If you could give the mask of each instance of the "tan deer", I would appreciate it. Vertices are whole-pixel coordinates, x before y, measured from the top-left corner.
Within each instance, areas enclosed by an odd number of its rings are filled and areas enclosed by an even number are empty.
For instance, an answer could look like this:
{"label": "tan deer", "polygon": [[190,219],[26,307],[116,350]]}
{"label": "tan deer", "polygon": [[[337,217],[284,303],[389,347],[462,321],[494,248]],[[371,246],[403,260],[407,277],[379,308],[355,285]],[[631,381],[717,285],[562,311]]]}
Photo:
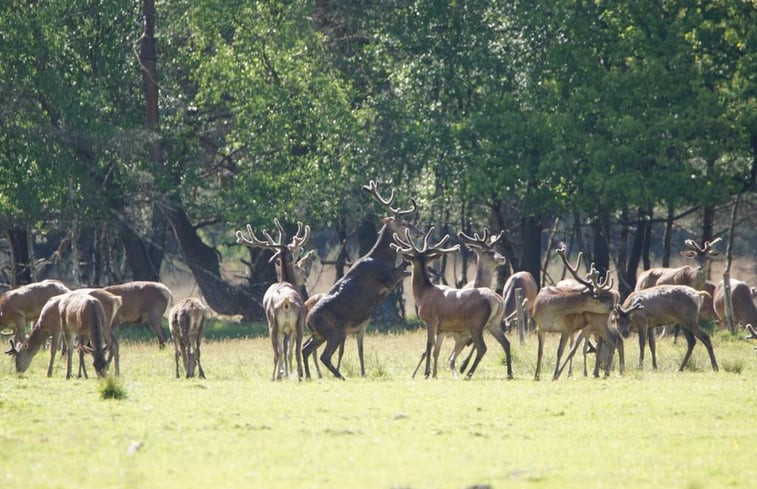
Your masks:
{"label": "tan deer", "polygon": [[[97,299],[102,305],[105,316],[105,320],[103,324],[103,334],[105,343],[109,352],[108,360],[108,364],[113,361],[115,375],[120,375],[120,353],[119,344],[113,332],[113,322],[118,313],[122,303],[122,298],[101,288],[84,288],[73,291],[82,294],[87,294]],[[82,376],[87,377],[86,367],[83,358],[85,351],[80,348],[79,369],[78,377]]]}
{"label": "tan deer", "polygon": [[173,301],[173,296],[169,288],[160,282],[144,281],[134,281],[121,284],[104,287],[105,290],[122,298],[122,304],[112,324],[113,330],[125,324],[136,324],[146,322],[158,339],[160,348],[165,347],[166,337],[162,327],[162,319],[168,307]]}
{"label": "tan deer", "polygon": [[[505,353],[508,378],[512,378],[512,371],[510,345],[504,334],[502,323],[504,312],[504,303],[501,297],[489,288],[457,289],[432,283],[429,277],[427,267],[429,262],[445,254],[459,251],[459,244],[449,248],[443,248],[450,235],[446,235],[433,245],[429,245],[429,239],[434,229],[432,225],[424,236],[422,245],[419,249],[413,242],[408,229],[403,240],[395,232],[393,247],[413,264],[412,287],[419,317],[427,326],[427,342],[424,354],[426,362],[425,377],[437,376],[438,357],[443,335],[452,335],[456,342],[455,350],[450,357],[450,369],[456,377],[454,360],[468,337],[472,338],[476,352],[476,356],[466,377],[471,378],[487,349],[483,336],[484,330],[488,330],[502,346]],[[433,374],[430,362],[433,346]]]}
{"label": "tan deer", "polygon": [[33,323],[39,316],[46,302],[52,297],[66,293],[71,290],[60,281],[48,279],[43,281],[22,286],[6,292],[0,296],[0,330],[7,328],[12,328],[15,342],[19,343],[25,339],[25,328],[27,323]]}
{"label": "tan deer", "polygon": [[198,376],[204,380],[205,374],[201,364],[201,345],[203,333],[204,320],[210,316],[210,312],[197,298],[186,298],[174,305],[169,312],[169,328],[174,344],[175,352],[176,378],[180,378],[180,360],[187,379],[194,376],[195,365],[198,370]]}
{"label": "tan deer", "polygon": [[686,265],[676,268],[652,268],[641,273],[637,280],[635,290],[641,290],[658,285],[668,284],[675,285],[686,285],[698,290],[702,289],[706,280],[709,263],[713,256],[718,255],[718,251],[713,247],[720,242],[722,238],[718,238],[712,241],[705,241],[702,247],[690,239],[685,240],[684,244],[687,249],[681,252],[682,256],[695,260],[696,266]]}
{"label": "tan deer", "polygon": [[[593,318],[588,322],[586,314],[594,314],[608,318],[619,298],[618,293],[612,289],[613,281],[607,277],[603,280],[599,280],[599,273],[593,265],[586,280],[579,276],[578,271],[581,255],[579,255],[576,265],[572,267],[565,256],[566,250],[564,246],[556,251],[577,282],[555,286],[543,287],[537,294],[533,308],[533,319],[537,326],[538,346],[535,379],[539,381],[545,336],[547,332],[559,333],[560,337],[553,380],[557,380],[562,370],[560,360],[568,340],[591,323],[598,320]],[[612,339],[608,336],[609,345],[613,345]]]}
{"label": "tan deer", "polygon": [[[748,325],[757,326],[757,306],[755,303],[755,289],[742,281],[734,279],[730,279],[731,298],[733,309],[734,323],[739,324],[746,327]],[[721,326],[725,324],[725,305],[724,284],[722,280],[716,287],[712,301],[716,314]]]}
{"label": "tan deer", "polygon": [[280,277],[279,282],[270,286],[264,295],[263,302],[274,352],[274,363],[272,380],[280,379],[289,374],[288,355],[284,348],[285,344],[285,337],[294,335],[295,341],[288,344],[290,348],[294,347],[298,373],[298,379],[302,379],[302,343],[304,331],[305,315],[304,301],[298,287],[295,285],[296,279],[291,256],[309,239],[310,227],[305,225],[303,233],[302,223],[298,222],[297,232],[290,243],[286,244],[286,235],[279,221],[274,219],[278,232],[278,243],[273,239],[267,231],[263,231],[264,240],[259,239],[254,233],[251,225],[247,226],[247,237],[239,230],[236,234],[238,243],[249,246],[275,251],[270,260],[279,260]]}
{"label": "tan deer", "polygon": [[656,345],[653,328],[671,324],[678,324],[687,341],[687,351],[681,364],[679,370],[684,369],[691,355],[697,338],[706,346],[714,372],[718,369],[710,338],[700,327],[698,321],[700,308],[706,293],[688,286],[676,285],[659,285],[651,288],[633,292],[625,300],[621,306],[616,307],[618,327],[621,333],[626,338],[631,330],[638,331],[640,348],[639,367],[643,367],[645,340],[649,337],[649,346],[652,357],[653,368],[657,369]]}

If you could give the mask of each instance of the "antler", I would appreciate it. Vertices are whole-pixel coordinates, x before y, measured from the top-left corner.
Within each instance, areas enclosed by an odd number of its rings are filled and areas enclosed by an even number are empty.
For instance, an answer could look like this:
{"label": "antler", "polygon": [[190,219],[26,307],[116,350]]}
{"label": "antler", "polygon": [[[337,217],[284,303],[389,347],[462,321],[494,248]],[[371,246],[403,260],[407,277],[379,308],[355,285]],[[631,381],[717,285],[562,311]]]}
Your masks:
{"label": "antler", "polygon": [[[297,224],[298,228],[296,233],[293,237],[288,247],[291,252],[294,252],[305,244],[309,238],[310,234],[310,225],[304,225],[304,234],[302,233],[303,229],[302,223],[298,221]],[[278,226],[278,221],[276,218],[275,221]]]}
{"label": "antler", "polygon": [[242,231],[237,230],[236,232],[237,244],[243,244],[247,246],[264,248],[269,249],[275,248],[277,245],[266,231],[262,231],[266,240],[264,241],[255,236],[254,232],[251,225],[247,224],[246,226],[248,237],[245,237]]}
{"label": "antler", "polygon": [[390,196],[388,199],[383,199],[378,192],[377,183],[375,180],[370,180],[368,185],[364,185],[360,188],[372,194],[377,201],[395,217],[402,217],[416,212],[417,208],[417,204],[415,200],[411,198],[412,205],[411,209],[404,210],[392,207],[396,198],[396,188],[392,188]]}
{"label": "antler", "polygon": [[459,252],[460,248],[460,244],[447,248],[441,248],[449,239],[449,234],[444,235],[436,244],[429,246],[429,239],[435,227],[431,226],[424,237],[422,247],[418,248],[413,242],[409,229],[405,229],[405,239],[400,238],[398,234],[394,232],[393,237],[396,243],[390,244],[395,250],[404,255],[418,256],[425,255],[431,258],[435,258],[445,253]]}
{"label": "antler", "polygon": [[[715,245],[722,241],[722,237],[719,237],[712,241],[705,241],[703,246],[701,247],[694,241],[690,239],[686,239],[683,244],[692,251],[701,256],[714,256],[718,254],[718,251],[713,249]],[[682,254],[686,254],[683,251]]]}
{"label": "antler", "polygon": [[626,316],[635,310],[644,309],[644,305],[639,301],[635,301],[628,309],[623,309],[620,304],[615,304],[615,310],[619,315]]}
{"label": "antler", "polygon": [[481,249],[490,248],[504,236],[504,230],[500,231],[497,235],[489,237],[489,229],[485,227],[484,232],[482,237],[476,231],[473,236],[474,237],[469,236],[462,231],[458,233],[458,236],[468,248]]}
{"label": "antler", "polygon": [[591,290],[595,295],[602,291],[608,291],[614,286],[614,281],[609,276],[609,270],[604,280],[599,280],[599,272],[595,267],[594,262],[590,266],[590,270],[586,277],[590,280],[583,279],[579,276],[578,271],[583,253],[579,252],[575,266],[572,267],[566,256],[566,250],[565,245],[556,250],[566,267],[577,281]]}

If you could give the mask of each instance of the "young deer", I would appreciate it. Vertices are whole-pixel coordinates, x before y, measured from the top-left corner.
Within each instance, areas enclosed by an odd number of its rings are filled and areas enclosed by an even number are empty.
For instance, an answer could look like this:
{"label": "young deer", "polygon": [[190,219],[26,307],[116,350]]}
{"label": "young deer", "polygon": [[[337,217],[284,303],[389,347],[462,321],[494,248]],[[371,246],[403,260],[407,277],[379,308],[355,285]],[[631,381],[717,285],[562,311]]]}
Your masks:
{"label": "young deer", "polygon": [[170,332],[173,339],[175,350],[176,378],[180,378],[179,363],[180,359],[185,372],[186,378],[194,377],[194,370],[196,365],[200,379],[204,379],[205,375],[201,363],[201,345],[204,320],[209,317],[210,311],[196,298],[186,298],[174,305],[169,312],[169,320]]}
{"label": "young deer", "polygon": [[441,340],[444,335],[452,335],[456,341],[455,350],[450,357],[450,369],[455,376],[454,360],[468,336],[472,339],[476,352],[476,356],[466,378],[471,378],[487,349],[482,335],[486,328],[502,346],[506,356],[507,374],[508,378],[512,378],[512,371],[509,341],[505,337],[502,327],[504,304],[502,298],[489,288],[458,289],[433,284],[428,276],[427,266],[429,262],[447,253],[460,251],[459,244],[449,248],[442,248],[449,238],[447,234],[435,245],[429,246],[429,239],[433,229],[433,225],[424,236],[422,247],[418,248],[413,242],[409,230],[405,231],[405,240],[395,233],[393,247],[412,263],[412,288],[420,319],[427,325],[427,342],[424,354],[426,362],[425,374],[427,378],[432,374],[430,363],[432,345],[434,348],[433,377],[437,377],[437,366]]}
{"label": "young deer", "polygon": [[303,354],[306,378],[310,378],[308,358],[324,341],[326,346],[321,354],[320,359],[333,375],[340,379],[345,379],[331,361],[332,356],[344,341],[347,334],[352,333],[358,335],[358,354],[361,366],[361,375],[365,375],[362,339],[372,314],[396,285],[407,275],[405,262],[398,263],[398,254],[391,246],[393,233],[402,232],[411,226],[409,219],[416,213],[417,207],[415,200],[411,209],[403,210],[393,207],[396,196],[396,189],[392,189],[390,197],[386,200],[379,195],[376,182],[372,180],[363,190],[368,192],[391,214],[383,220],[384,224],[379,231],[376,242],[369,252],[354,263],[343,277],[334,284],[331,289],[316,302],[308,313],[306,321],[312,333],[303,348]]}
{"label": "young deer", "polygon": [[534,380],[539,380],[545,335],[548,332],[560,333],[560,338],[553,380],[557,380],[562,370],[560,360],[568,340],[588,325],[585,314],[594,314],[602,316],[607,319],[618,299],[618,293],[612,290],[613,281],[605,277],[604,281],[599,281],[599,273],[592,263],[591,270],[586,279],[581,278],[577,271],[581,257],[580,253],[575,266],[571,266],[565,255],[566,251],[564,246],[557,251],[564,264],[575,278],[576,282],[542,288],[537,295],[533,307],[533,319],[537,325],[538,343],[537,361]]}
{"label": "young deer", "polygon": [[622,305],[616,307],[618,327],[622,335],[626,338],[632,329],[638,331],[640,349],[639,368],[643,367],[645,339],[649,337],[649,345],[652,356],[653,368],[657,370],[656,346],[653,328],[674,323],[679,325],[687,341],[687,351],[679,369],[680,371],[684,369],[690,357],[697,338],[704,344],[708,351],[713,370],[718,371],[717,364],[709,336],[700,327],[698,321],[699,311],[706,292],[698,291],[691,287],[678,285],[659,285],[651,288],[633,292],[625,300]]}
{"label": "young deer", "polygon": [[274,363],[272,380],[282,379],[282,374],[288,377],[290,373],[285,347],[285,337],[294,335],[296,341],[288,343],[289,348],[295,347],[295,355],[297,363],[298,379],[302,379],[302,344],[305,320],[305,307],[299,288],[295,285],[296,279],[293,267],[292,255],[300,249],[309,238],[310,226],[304,226],[299,221],[297,232],[288,245],[285,241],[286,235],[278,219],[273,219],[278,231],[278,242],[274,241],[267,231],[263,231],[264,241],[256,237],[251,226],[247,225],[248,236],[246,238],[241,231],[236,231],[237,242],[254,247],[272,250],[273,254],[269,261],[278,260],[280,273],[279,282],[271,285],[264,294],[263,302],[274,352]]}
{"label": "young deer", "polygon": [[[755,303],[754,289],[749,287],[746,283],[735,279],[730,279],[731,298],[733,307],[734,323],[745,326],[750,325],[757,326],[757,306]],[[722,280],[716,287],[713,298],[713,303],[716,314],[721,325],[725,325],[725,304],[724,285]]]}

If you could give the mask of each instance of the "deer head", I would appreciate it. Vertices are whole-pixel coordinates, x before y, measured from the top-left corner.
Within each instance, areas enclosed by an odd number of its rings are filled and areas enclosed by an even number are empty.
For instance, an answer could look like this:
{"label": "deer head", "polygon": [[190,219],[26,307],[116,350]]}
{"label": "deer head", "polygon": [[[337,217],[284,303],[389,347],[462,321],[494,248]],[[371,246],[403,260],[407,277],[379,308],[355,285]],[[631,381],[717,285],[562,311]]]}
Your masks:
{"label": "deer head", "polygon": [[272,250],[274,252],[268,262],[275,261],[282,268],[281,280],[287,282],[294,283],[294,273],[292,269],[292,256],[298,254],[300,249],[308,241],[310,234],[310,227],[307,225],[303,226],[301,222],[297,223],[298,228],[290,243],[286,244],[286,234],[279,220],[275,218],[274,222],[278,232],[278,241],[273,239],[266,229],[262,231],[264,239],[261,239],[256,236],[250,224],[247,224],[247,236],[241,231],[236,231],[237,243],[247,245],[245,246]]}
{"label": "deer head", "polygon": [[391,245],[397,252],[401,254],[409,260],[414,262],[421,261],[424,263],[439,258],[444,254],[456,252],[460,252],[460,245],[455,245],[448,248],[443,248],[443,246],[449,239],[449,235],[444,235],[435,245],[429,245],[429,240],[431,235],[434,230],[434,226],[431,226],[425,235],[422,242],[422,245],[419,249],[415,244],[408,229],[405,230],[405,239],[402,239],[396,232],[393,236],[394,241]]}
{"label": "deer head", "polygon": [[470,249],[476,252],[480,256],[487,256],[495,266],[501,266],[505,264],[506,260],[503,256],[494,249],[494,245],[504,236],[504,230],[497,234],[490,236],[489,228],[485,228],[482,237],[476,232],[472,237],[462,232],[458,232],[459,239]]}
{"label": "deer head", "polygon": [[415,234],[420,234],[416,227],[412,224],[412,220],[417,211],[418,207],[416,201],[411,198],[412,208],[403,210],[394,206],[396,198],[396,188],[392,188],[389,198],[383,198],[378,191],[378,185],[376,181],[371,180],[368,185],[363,185],[361,188],[372,195],[384,208],[388,214],[383,220],[385,224],[389,225],[392,229],[393,233],[401,232],[402,228],[410,228]]}
{"label": "deer head", "polygon": [[719,237],[712,241],[705,241],[701,247],[694,241],[690,239],[685,240],[684,244],[687,249],[681,251],[681,255],[695,260],[697,264],[697,268],[700,269],[704,268],[711,257],[719,254],[719,252],[713,248],[723,239]]}

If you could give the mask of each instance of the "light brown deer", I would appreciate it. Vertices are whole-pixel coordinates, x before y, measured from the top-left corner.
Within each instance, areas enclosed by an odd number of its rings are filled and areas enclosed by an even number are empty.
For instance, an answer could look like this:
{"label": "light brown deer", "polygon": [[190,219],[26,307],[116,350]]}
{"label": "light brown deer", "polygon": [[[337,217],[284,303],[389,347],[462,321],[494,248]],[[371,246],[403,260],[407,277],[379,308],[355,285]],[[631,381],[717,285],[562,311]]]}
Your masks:
{"label": "light brown deer", "polygon": [[158,338],[160,348],[165,347],[166,336],[162,326],[162,319],[168,307],[173,301],[173,296],[168,287],[161,283],[149,281],[134,281],[121,284],[104,287],[105,290],[122,298],[122,304],[112,324],[113,330],[124,324],[136,324],[145,322]]}
{"label": "light brown deer", "polygon": [[533,308],[533,319],[537,326],[538,346],[535,380],[539,380],[546,332],[560,333],[560,338],[553,380],[558,380],[561,370],[560,360],[568,340],[588,325],[585,314],[595,314],[607,318],[618,300],[618,293],[612,289],[613,281],[606,276],[604,280],[599,280],[599,272],[592,266],[587,279],[581,278],[577,272],[581,257],[580,253],[575,266],[571,266],[565,255],[566,251],[564,246],[556,251],[579,285],[568,284],[544,287],[537,293]]}
{"label": "light brown deer", "polygon": [[697,338],[704,344],[708,351],[713,370],[718,371],[717,364],[709,336],[700,327],[698,321],[700,308],[706,292],[700,291],[688,286],[676,285],[660,285],[651,288],[633,292],[625,300],[621,306],[616,307],[618,327],[623,336],[627,337],[631,330],[636,330],[639,334],[640,355],[639,360],[639,368],[643,367],[645,344],[645,338],[649,337],[649,344],[654,370],[658,367],[657,363],[655,337],[653,328],[675,323],[679,325],[687,341],[687,351],[679,369],[680,371],[684,369],[690,357]]}
{"label": "light brown deer", "polygon": [[403,210],[393,207],[396,197],[396,189],[392,189],[389,199],[382,198],[379,194],[376,181],[371,181],[363,190],[370,193],[390,214],[383,219],[384,224],[380,230],[373,247],[352,265],[345,275],[332,286],[330,290],[315,303],[308,313],[306,321],[312,333],[303,348],[303,355],[306,377],[310,378],[308,358],[324,341],[326,346],[320,356],[322,362],[336,378],[344,379],[339,370],[332,364],[332,356],[350,333],[355,332],[358,338],[358,352],[361,368],[361,375],[365,375],[363,348],[363,336],[373,313],[399,282],[408,274],[405,269],[408,262],[398,263],[398,254],[391,246],[393,233],[402,232],[412,225],[410,220],[417,210],[416,202],[411,199],[413,205],[411,209]]}
{"label": "light brown deer", "polygon": [[[51,336],[50,355],[47,377],[52,377],[55,357],[62,339],[66,340],[65,347],[67,354],[67,378],[71,377],[71,361],[74,350],[73,344],[76,340],[79,344],[80,358],[79,378],[87,373],[83,363],[83,352],[93,353],[98,376],[102,374],[109,364],[107,359],[103,365],[98,355],[106,349],[115,349],[116,366],[118,366],[118,345],[109,328],[109,321],[118,309],[121,298],[99,289],[78,289],[52,298],[45,304],[28,338],[22,343],[11,343],[11,349],[5,353],[13,356],[17,373],[23,373],[29,368],[32,359]],[[97,301],[99,308],[94,306],[91,299]]]}
{"label": "light brown deer", "polygon": [[[757,326],[757,305],[755,305],[755,296],[754,289],[744,282],[736,279],[730,279],[731,297],[734,318],[734,323],[739,324],[746,327],[748,325]],[[725,324],[725,305],[724,284],[722,280],[716,287],[713,298],[713,303],[715,311],[721,326]]]}
{"label": "light brown deer", "polygon": [[267,231],[263,231],[264,240],[259,239],[254,233],[251,225],[247,226],[248,235],[244,236],[241,231],[236,231],[237,242],[245,245],[275,251],[270,260],[279,260],[280,277],[279,282],[270,286],[264,295],[263,302],[274,352],[274,363],[272,380],[282,379],[282,375],[289,376],[288,353],[284,348],[286,335],[294,335],[295,341],[289,343],[289,348],[296,347],[294,354],[297,362],[298,379],[302,379],[302,343],[304,331],[305,313],[304,301],[296,284],[296,279],[291,256],[309,239],[310,227],[305,225],[303,233],[302,223],[298,222],[298,230],[291,242],[287,245],[285,232],[279,221],[274,219],[278,232],[278,243],[273,239]]}
{"label": "light brown deer", "polygon": [[718,238],[712,241],[705,241],[701,247],[691,239],[685,240],[684,244],[687,249],[681,251],[681,255],[695,260],[696,266],[686,265],[675,268],[652,268],[641,273],[637,280],[635,290],[641,290],[658,285],[668,284],[675,285],[686,285],[698,290],[702,289],[706,280],[709,263],[712,257],[718,255],[718,251],[713,247],[720,242],[722,238]]}
{"label": "light brown deer", "polygon": [[[95,298],[101,303],[105,316],[105,320],[103,324],[103,335],[105,343],[109,352],[108,364],[113,361],[115,375],[120,375],[120,353],[119,344],[113,332],[112,324],[122,304],[122,298],[101,288],[84,288],[73,291],[82,294],[87,294]],[[86,367],[83,358],[85,351],[80,348],[79,369],[78,377],[82,376],[87,377]]]}
{"label": "light brown deer", "polygon": [[201,364],[201,345],[203,333],[204,320],[210,316],[210,312],[197,298],[186,298],[174,305],[169,312],[169,326],[175,349],[176,378],[180,378],[180,360],[187,379],[194,376],[195,365],[197,368],[199,377],[205,380],[205,374]]}
{"label": "light brown deer", "polygon": [[15,342],[19,343],[25,339],[25,324],[34,322],[39,316],[45,304],[50,298],[71,291],[61,281],[48,279],[43,281],[22,286],[6,292],[0,296],[0,330],[7,328],[12,328]]}
{"label": "light brown deer", "polygon": [[498,268],[504,266],[506,262],[506,258],[499,253],[494,247],[497,242],[504,236],[504,230],[496,235],[490,236],[489,228],[485,228],[482,236],[475,232],[473,236],[468,235],[463,232],[458,232],[458,237],[467,248],[474,252],[476,259],[476,272],[473,280],[464,286],[467,288],[482,287],[491,288],[492,281],[495,273]]}
{"label": "light brown deer", "polygon": [[[450,235],[446,235],[433,245],[428,245],[433,229],[433,225],[424,236],[422,245],[419,249],[413,242],[408,229],[403,240],[395,232],[393,247],[412,263],[412,288],[420,319],[426,324],[427,332],[425,377],[437,376],[438,357],[443,335],[452,335],[456,341],[456,346],[450,358],[450,369],[456,377],[454,359],[465,341],[459,338],[472,338],[476,352],[476,356],[467,374],[467,378],[471,378],[487,349],[483,336],[484,330],[488,330],[502,346],[505,353],[508,379],[512,377],[510,346],[502,328],[504,305],[502,298],[489,288],[457,289],[432,283],[428,275],[427,266],[429,262],[445,254],[459,251],[459,244],[449,248],[443,248]],[[432,346],[434,347],[433,358],[433,375],[430,363]]]}

